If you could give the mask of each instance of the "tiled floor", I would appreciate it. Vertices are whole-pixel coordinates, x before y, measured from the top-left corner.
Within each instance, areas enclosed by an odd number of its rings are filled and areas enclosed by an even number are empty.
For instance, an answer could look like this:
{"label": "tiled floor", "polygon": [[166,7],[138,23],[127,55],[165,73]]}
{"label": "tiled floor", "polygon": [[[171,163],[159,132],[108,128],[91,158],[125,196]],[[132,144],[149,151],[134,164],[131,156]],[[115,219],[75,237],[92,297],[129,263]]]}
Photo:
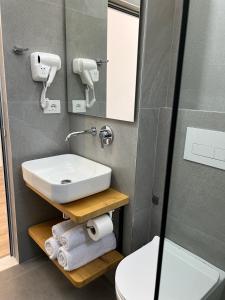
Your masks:
{"label": "tiled floor", "polygon": [[53,264],[46,258],[40,258],[14,267],[0,273],[0,299],[9,300],[83,300],[116,300],[114,288],[104,276],[84,288],[80,289],[75,288]]}
{"label": "tiled floor", "polygon": [[16,265],[18,265],[18,261],[12,256],[8,255],[9,256],[5,256],[1,258],[0,259],[0,272],[8,269]]}
{"label": "tiled floor", "polygon": [[8,255],[9,253],[9,245],[8,226],[7,219],[6,200],[5,193],[3,169],[4,168],[0,167],[0,258]]}

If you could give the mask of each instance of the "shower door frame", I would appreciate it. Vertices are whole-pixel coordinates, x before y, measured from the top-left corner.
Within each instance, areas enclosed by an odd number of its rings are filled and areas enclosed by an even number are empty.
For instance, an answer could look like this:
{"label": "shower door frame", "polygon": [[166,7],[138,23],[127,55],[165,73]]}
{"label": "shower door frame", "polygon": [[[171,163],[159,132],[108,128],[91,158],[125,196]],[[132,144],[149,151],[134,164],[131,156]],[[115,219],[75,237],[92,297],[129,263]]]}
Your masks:
{"label": "shower door frame", "polygon": [[155,293],[154,300],[158,300],[159,296],[161,276],[162,265],[164,246],[164,242],[166,235],[166,230],[168,209],[170,188],[171,180],[172,169],[174,149],[176,131],[177,121],[179,106],[180,94],[182,78],[184,57],[186,41],[188,21],[189,14],[190,0],[183,0],[183,6],[181,27],[180,34],[179,47],[177,63],[176,77],[174,93],[170,131],[167,159],[166,175],[165,180],[164,195],[162,212],[161,225],[160,240],[158,258],[157,272],[156,276]]}
{"label": "shower door frame", "polygon": [[16,213],[15,204],[15,200],[14,187],[13,176],[12,155],[9,124],[8,111],[7,94],[5,74],[4,56],[3,43],[2,32],[2,28],[1,11],[0,13],[0,131],[2,142],[2,153],[4,174],[5,190],[7,210],[8,229],[9,237],[10,251],[10,255],[16,259],[19,263],[19,256],[17,234]]}

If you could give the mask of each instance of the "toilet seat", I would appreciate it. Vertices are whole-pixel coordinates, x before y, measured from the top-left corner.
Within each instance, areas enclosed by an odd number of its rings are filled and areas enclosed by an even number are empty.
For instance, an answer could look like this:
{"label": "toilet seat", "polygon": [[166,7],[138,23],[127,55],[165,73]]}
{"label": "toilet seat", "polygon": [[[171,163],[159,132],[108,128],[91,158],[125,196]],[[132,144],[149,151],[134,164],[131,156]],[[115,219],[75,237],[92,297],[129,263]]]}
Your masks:
{"label": "toilet seat", "polygon": [[157,268],[158,248],[159,244],[159,237],[155,237],[152,242],[148,244],[124,259],[119,265],[116,272],[115,279],[116,289],[117,295],[119,300],[135,300],[139,299],[144,300],[149,300],[154,299],[155,285],[156,274]]}
{"label": "toilet seat", "polygon": [[[191,300],[209,299],[210,295],[220,286],[220,272],[217,268],[185,249],[165,238],[163,261],[163,267],[161,275],[160,292],[160,299],[165,300]],[[116,272],[115,281],[117,296],[117,300],[135,300],[139,299],[144,300],[153,300],[154,298],[156,276],[159,244],[159,237],[155,237],[153,241],[127,257],[119,264]]]}

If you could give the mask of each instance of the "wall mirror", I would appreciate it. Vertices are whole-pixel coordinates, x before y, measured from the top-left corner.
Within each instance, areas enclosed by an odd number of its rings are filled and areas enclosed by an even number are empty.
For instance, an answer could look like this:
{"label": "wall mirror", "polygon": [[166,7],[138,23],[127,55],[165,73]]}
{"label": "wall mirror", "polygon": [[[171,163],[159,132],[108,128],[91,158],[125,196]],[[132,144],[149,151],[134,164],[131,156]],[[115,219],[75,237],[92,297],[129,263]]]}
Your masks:
{"label": "wall mirror", "polygon": [[138,51],[140,0],[115,0],[111,1],[103,0],[65,0],[66,36],[67,84],[68,106],[69,112],[74,113],[107,118],[133,122],[134,120]]}

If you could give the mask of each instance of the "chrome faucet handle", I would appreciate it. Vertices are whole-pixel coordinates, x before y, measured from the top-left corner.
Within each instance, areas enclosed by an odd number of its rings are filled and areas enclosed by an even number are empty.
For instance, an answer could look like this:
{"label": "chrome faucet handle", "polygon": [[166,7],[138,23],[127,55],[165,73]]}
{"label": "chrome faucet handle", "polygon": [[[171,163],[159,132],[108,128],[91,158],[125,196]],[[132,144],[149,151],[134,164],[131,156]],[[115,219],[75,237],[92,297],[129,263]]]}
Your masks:
{"label": "chrome faucet handle", "polygon": [[101,128],[99,135],[101,143],[101,146],[103,149],[105,145],[109,145],[113,143],[114,135],[112,130],[109,126],[105,126]]}
{"label": "chrome faucet handle", "polygon": [[105,139],[105,132],[101,130],[100,129],[99,138],[100,136],[101,147],[104,148],[104,144],[103,140]]}

